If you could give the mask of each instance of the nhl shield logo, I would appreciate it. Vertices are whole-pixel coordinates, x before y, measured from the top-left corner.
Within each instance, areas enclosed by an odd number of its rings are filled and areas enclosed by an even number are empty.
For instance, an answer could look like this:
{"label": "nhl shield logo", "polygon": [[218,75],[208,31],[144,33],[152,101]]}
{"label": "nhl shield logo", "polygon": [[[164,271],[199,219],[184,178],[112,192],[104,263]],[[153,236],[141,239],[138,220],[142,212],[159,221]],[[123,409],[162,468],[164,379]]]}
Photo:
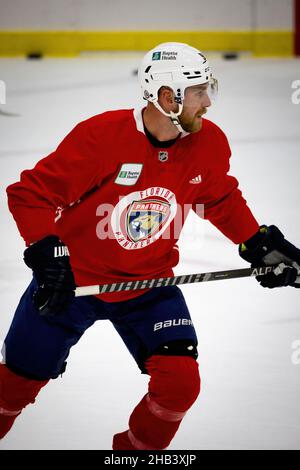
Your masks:
{"label": "nhl shield logo", "polygon": [[166,151],[159,151],[158,156],[159,161],[163,162],[168,160],[168,152]]}
{"label": "nhl shield logo", "polygon": [[170,204],[160,200],[151,200],[133,201],[128,211],[126,229],[128,236],[132,242],[136,242],[150,238],[158,232],[169,217],[170,213]]}

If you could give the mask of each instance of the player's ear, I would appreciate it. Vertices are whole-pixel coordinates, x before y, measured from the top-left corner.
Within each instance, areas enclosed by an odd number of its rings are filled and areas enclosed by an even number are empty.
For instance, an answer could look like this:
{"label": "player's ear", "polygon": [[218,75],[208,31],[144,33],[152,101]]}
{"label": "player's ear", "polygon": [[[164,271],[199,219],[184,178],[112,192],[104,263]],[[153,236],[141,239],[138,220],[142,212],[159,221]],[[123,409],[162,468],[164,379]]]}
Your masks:
{"label": "player's ear", "polygon": [[168,87],[161,87],[161,88],[159,91],[159,101],[162,106],[168,108],[168,111],[173,107],[175,102],[174,97],[175,99],[174,93],[172,89]]}

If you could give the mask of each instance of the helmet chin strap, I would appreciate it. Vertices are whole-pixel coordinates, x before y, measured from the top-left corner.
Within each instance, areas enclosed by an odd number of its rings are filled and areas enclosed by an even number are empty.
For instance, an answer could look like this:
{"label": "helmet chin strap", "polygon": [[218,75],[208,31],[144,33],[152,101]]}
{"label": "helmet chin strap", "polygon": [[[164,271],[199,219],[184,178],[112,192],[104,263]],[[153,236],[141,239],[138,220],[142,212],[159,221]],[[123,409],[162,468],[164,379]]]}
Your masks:
{"label": "helmet chin strap", "polygon": [[181,126],[179,121],[178,116],[182,113],[183,105],[184,104],[178,103],[178,108],[179,106],[178,112],[174,113],[173,111],[170,111],[170,113],[165,112],[158,102],[156,101],[157,102],[153,102],[153,103],[158,110],[164,115],[167,117],[169,117],[172,122],[176,127],[178,131],[182,133],[185,132]]}

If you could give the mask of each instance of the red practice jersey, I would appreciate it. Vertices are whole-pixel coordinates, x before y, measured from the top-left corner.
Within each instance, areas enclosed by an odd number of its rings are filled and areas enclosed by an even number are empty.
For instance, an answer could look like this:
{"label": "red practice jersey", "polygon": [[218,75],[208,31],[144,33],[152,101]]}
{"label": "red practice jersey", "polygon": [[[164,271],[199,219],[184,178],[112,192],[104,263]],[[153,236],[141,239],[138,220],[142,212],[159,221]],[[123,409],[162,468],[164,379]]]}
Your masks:
{"label": "red practice jersey", "polygon": [[[228,174],[229,168],[230,149],[224,133],[211,121],[203,119],[202,129],[197,133],[181,135],[169,148],[158,148],[151,144],[144,132],[141,110],[117,110],[103,113],[78,124],[66,137],[54,152],[39,162],[33,169],[23,171],[19,182],[7,187],[9,208],[27,245],[51,234],[57,234],[69,249],[76,282],[79,286],[172,276],[172,268],[178,263],[179,255],[176,243],[189,209],[204,206],[204,217],[216,226],[224,235],[237,244],[249,239],[259,228],[239,189],[237,180]],[[120,301],[139,295],[142,291],[101,294],[100,299],[107,301]]]}

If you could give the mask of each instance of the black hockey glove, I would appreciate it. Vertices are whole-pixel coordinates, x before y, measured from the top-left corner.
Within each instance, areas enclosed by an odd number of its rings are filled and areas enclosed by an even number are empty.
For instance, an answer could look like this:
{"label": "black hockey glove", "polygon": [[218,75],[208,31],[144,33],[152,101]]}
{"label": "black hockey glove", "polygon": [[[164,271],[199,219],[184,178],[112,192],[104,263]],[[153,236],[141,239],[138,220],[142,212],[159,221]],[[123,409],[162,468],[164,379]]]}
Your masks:
{"label": "black hockey glove", "polygon": [[31,268],[38,284],[38,288],[34,294],[33,299],[35,305],[39,310],[41,315],[48,316],[61,313],[70,301],[75,295],[74,291],[76,287],[73,274],[69,260],[69,253],[67,247],[54,235],[50,235],[31,245],[24,251],[24,260],[27,266]]}
{"label": "black hockey glove", "polygon": [[273,288],[277,287],[286,286],[300,287],[300,250],[286,240],[280,230],[274,225],[268,226],[262,225],[257,233],[244,243],[239,245],[239,254],[245,260],[251,263],[251,267],[268,266],[278,266],[275,271],[261,276],[255,277],[263,287]]}

